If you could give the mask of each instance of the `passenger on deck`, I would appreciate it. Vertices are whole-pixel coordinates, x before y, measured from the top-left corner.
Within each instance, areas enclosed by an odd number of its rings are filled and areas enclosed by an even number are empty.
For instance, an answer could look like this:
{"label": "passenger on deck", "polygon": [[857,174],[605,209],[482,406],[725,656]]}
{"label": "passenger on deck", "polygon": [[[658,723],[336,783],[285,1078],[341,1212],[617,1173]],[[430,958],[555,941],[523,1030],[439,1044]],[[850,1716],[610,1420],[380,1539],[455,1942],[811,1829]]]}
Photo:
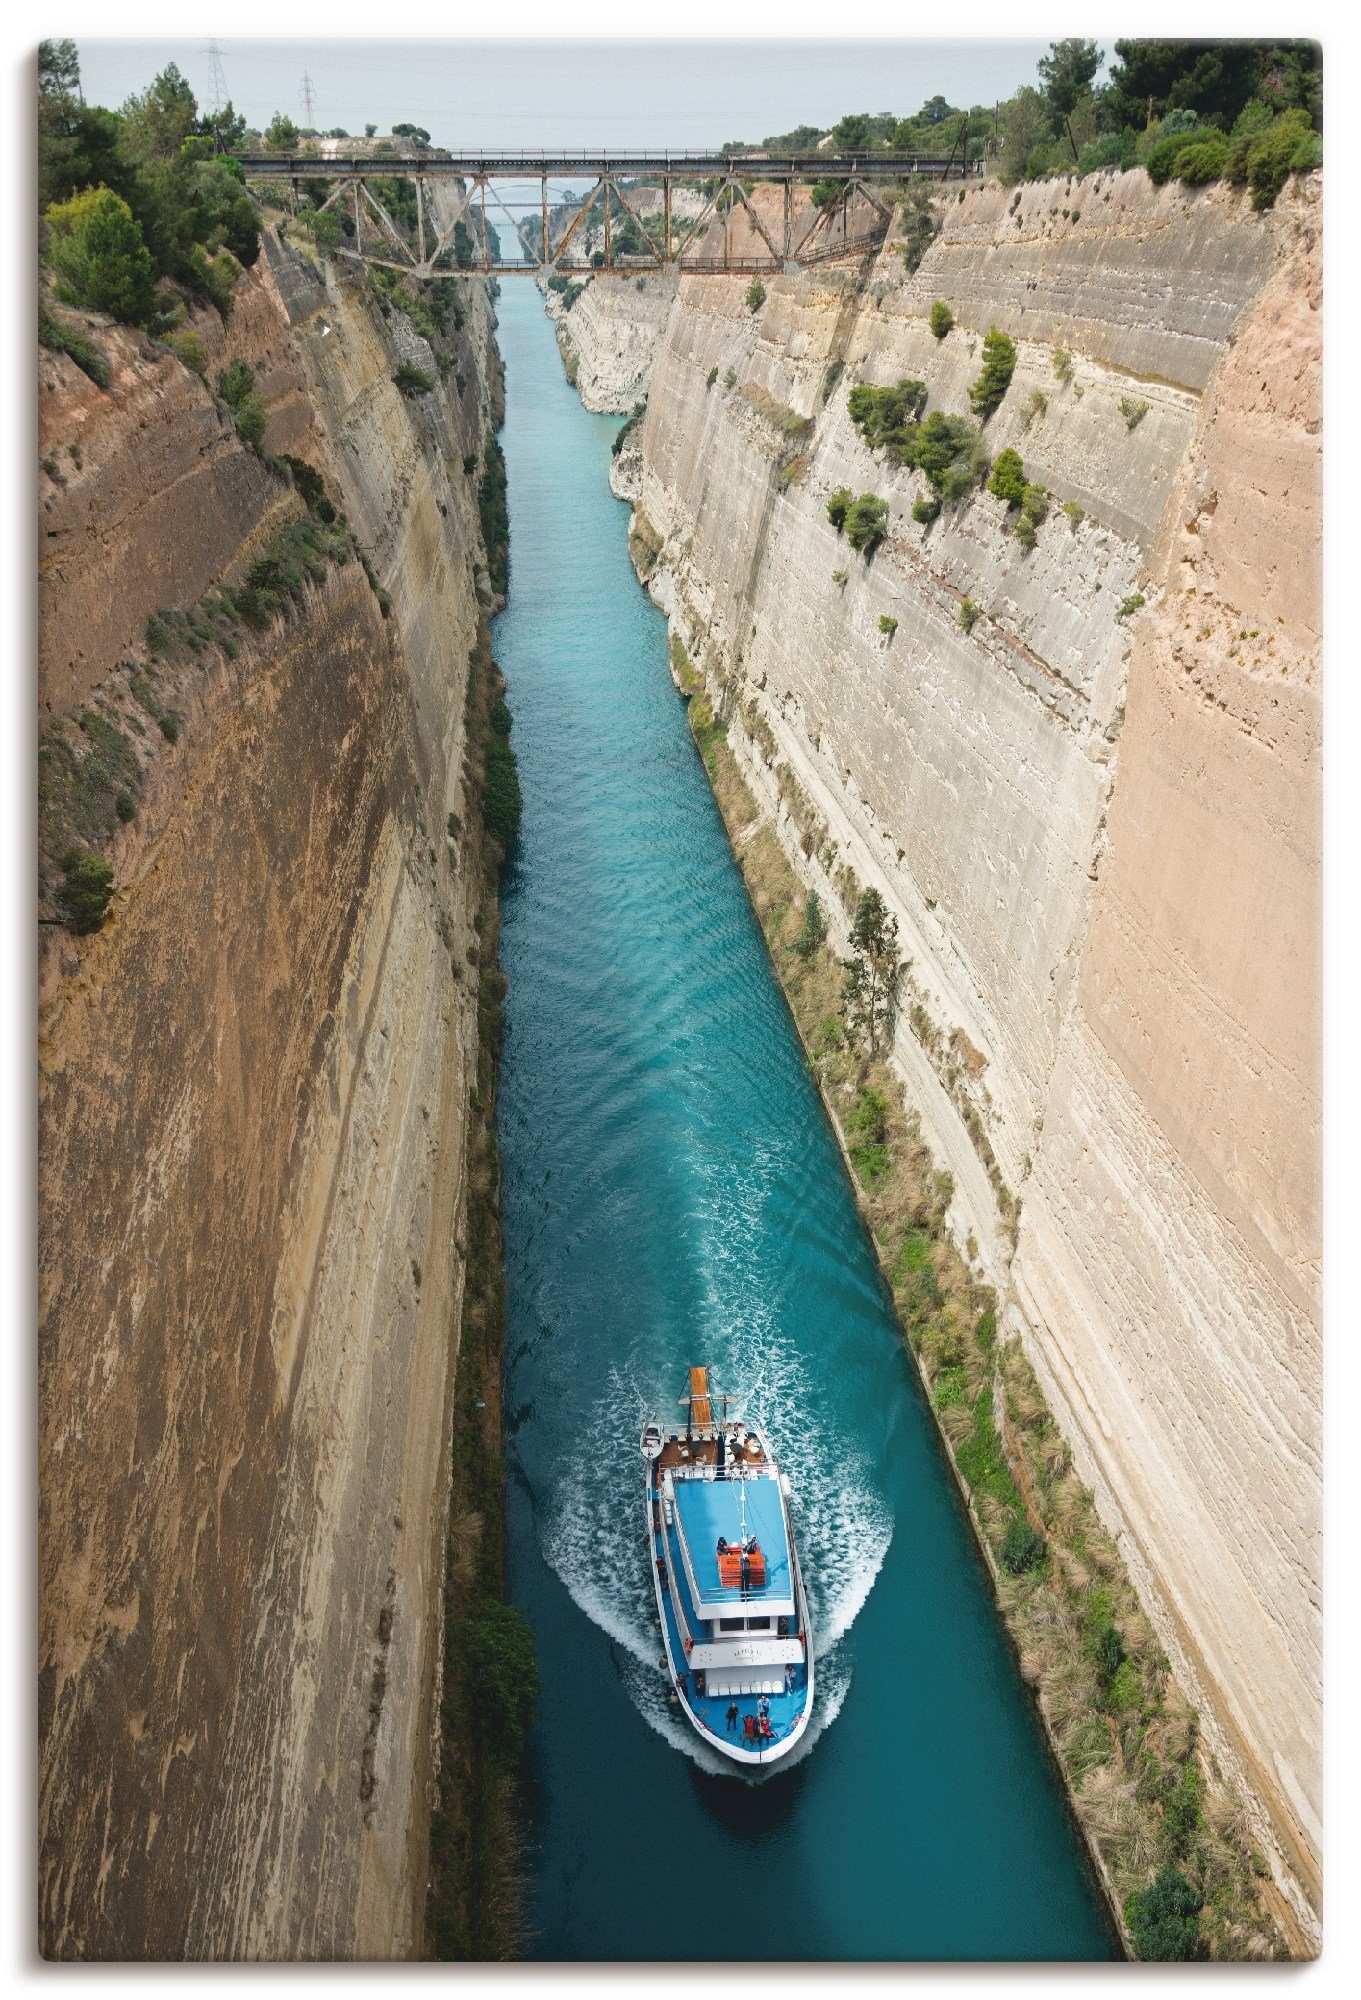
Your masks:
{"label": "passenger on deck", "polygon": [[727,1553],[730,1546],[725,1536],[719,1535],[717,1542],[717,1552],[720,1557]]}
{"label": "passenger on deck", "polygon": [[732,1700],[727,1708],[725,1720],[728,1734],[735,1735],[740,1712],[736,1700]]}
{"label": "passenger on deck", "polygon": [[757,1709],[758,1716],[763,1722],[769,1718],[770,1710],[769,1697],[763,1693],[758,1700]]}
{"label": "passenger on deck", "polygon": [[743,1742],[749,1748],[757,1742],[757,1719],[754,1715],[748,1714],[743,1717]]}

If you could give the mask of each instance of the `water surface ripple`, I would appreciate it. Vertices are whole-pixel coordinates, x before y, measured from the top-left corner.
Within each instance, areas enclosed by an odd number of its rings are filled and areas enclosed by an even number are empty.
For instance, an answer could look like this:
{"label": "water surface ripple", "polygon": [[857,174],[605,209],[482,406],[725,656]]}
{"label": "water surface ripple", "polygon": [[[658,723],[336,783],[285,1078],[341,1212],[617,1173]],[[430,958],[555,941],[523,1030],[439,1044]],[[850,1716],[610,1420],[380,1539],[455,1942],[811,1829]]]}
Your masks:
{"label": "water surface ripple", "polygon": [[[511,1591],[536,1630],[544,1686],[532,1749],[529,1954],[544,1958],[1089,1958],[1109,1955],[1100,1909],[994,1613],[843,1174],[667,669],[665,624],[637,585],[626,552],[626,512],[607,492],[609,446],[620,420],[588,416],[566,382],[536,290],[515,278],[500,301],[512,542],[512,592],[494,639],[508,683],[525,797],[522,837],[504,888],[503,961],[511,980],[500,1110],[509,1318],[505,1360]],[[640,1420],[674,1401],[691,1361],[702,1361],[768,1425],[792,1480],[819,1655],[816,1722],[802,1755],[757,1785],[729,1775],[667,1711],[642,1538]]]}

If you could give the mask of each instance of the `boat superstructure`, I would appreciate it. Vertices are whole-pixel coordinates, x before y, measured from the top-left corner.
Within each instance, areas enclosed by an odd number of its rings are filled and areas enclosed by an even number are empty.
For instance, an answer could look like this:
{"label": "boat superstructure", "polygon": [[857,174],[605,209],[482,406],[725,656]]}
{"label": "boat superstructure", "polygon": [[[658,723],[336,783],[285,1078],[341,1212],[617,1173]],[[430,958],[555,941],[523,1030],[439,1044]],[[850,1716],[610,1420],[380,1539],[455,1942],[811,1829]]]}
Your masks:
{"label": "boat superstructure", "polygon": [[788,1486],[762,1430],[730,1410],[730,1399],[711,1392],[705,1367],[691,1368],[683,1429],[650,1419],[642,1434],[648,1543],[667,1669],[682,1710],[705,1742],[740,1765],[765,1767],[786,1756],[806,1730],[812,1708],[814,1668],[806,1600],[790,1519]]}

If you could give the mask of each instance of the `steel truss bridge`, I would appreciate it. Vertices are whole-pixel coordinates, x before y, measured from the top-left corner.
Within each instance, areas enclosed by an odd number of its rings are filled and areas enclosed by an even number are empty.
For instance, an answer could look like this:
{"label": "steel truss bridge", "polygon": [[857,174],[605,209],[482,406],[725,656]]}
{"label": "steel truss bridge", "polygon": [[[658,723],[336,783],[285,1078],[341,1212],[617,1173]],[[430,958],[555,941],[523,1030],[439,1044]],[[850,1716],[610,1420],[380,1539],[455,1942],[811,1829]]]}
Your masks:
{"label": "steel truss bridge", "polygon": [[[285,191],[295,213],[300,195],[325,192],[319,210],[338,210],[352,228],[352,241],[337,245],[332,254],[401,271],[417,279],[563,272],[640,274],[668,268],[689,274],[765,273],[802,269],[872,251],[883,241],[892,218],[892,188],[915,177],[943,181],[981,176],[983,162],[968,160],[967,126],[949,155],[895,154],[743,155],[695,153],[318,156],[251,155],[241,159],[247,185],[258,196]],[[415,229],[401,230],[378,189],[396,179],[415,184]],[[514,260],[501,255],[497,233],[503,220],[510,223],[524,255]],[[599,225],[604,243],[587,259],[583,248]],[[431,185],[454,184],[434,205]],[[810,190],[820,183],[824,199],[813,203]]]}

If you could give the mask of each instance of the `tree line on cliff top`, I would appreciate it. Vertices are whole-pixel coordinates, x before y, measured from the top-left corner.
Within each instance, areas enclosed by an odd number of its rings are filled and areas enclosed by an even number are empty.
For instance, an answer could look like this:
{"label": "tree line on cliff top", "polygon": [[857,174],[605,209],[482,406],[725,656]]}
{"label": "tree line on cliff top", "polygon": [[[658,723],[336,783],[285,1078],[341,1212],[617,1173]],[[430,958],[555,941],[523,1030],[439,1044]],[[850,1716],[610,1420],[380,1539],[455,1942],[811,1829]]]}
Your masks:
{"label": "tree line on cliff top", "polygon": [[[999,105],[954,106],[935,94],[913,115],[849,113],[827,132],[805,125],[763,140],[760,151],[811,151],[828,142],[838,151],[946,154],[959,148],[967,120],[970,160],[988,159],[1004,184],[1144,166],[1155,181],[1177,178],[1194,183],[1223,178],[1249,187],[1257,207],[1270,206],[1290,173],[1321,164],[1322,58],[1318,44],[1302,40],[1230,40],[1118,39],[1104,79],[1105,51],[1093,40],[1073,36],[1054,42],[1038,64],[1037,79]],[[827,182],[823,198],[839,192],[839,184]],[[736,142],[727,151],[755,150]]]}

